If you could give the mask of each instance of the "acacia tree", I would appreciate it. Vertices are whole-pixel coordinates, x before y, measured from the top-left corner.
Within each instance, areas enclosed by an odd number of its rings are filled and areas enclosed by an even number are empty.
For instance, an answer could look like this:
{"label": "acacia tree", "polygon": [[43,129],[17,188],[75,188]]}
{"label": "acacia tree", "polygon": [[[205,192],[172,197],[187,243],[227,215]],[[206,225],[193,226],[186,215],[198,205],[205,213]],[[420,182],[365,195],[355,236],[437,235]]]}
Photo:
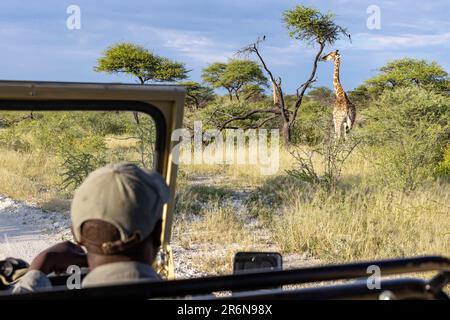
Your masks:
{"label": "acacia tree", "polygon": [[258,124],[259,127],[271,120],[279,119],[284,140],[286,147],[291,141],[291,133],[301,107],[305,93],[316,80],[315,78],[318,64],[324,49],[326,45],[332,45],[342,36],[350,37],[346,30],[334,22],[334,15],[331,13],[324,14],[315,9],[299,5],[293,9],[285,11],[283,15],[284,22],[289,32],[289,36],[297,40],[304,41],[309,45],[317,47],[317,51],[313,59],[311,72],[306,81],[297,88],[294,101],[292,105],[288,105],[283,93],[282,86],[282,82],[280,77],[276,78],[265,61],[260,51],[260,45],[266,38],[260,39],[239,51],[238,54],[243,55],[255,54],[268,75],[273,87],[274,95],[273,107],[253,110],[243,115],[239,115],[231,118],[223,123],[219,129],[226,129],[232,121],[244,120],[256,114],[267,114],[266,118]]}
{"label": "acacia tree", "polygon": [[[187,72],[183,63],[176,62],[164,57],[154,54],[142,46],[131,43],[119,43],[109,47],[98,60],[94,70],[98,72],[105,72],[111,74],[127,74],[136,77],[142,85],[151,82],[172,82],[182,80],[187,78]],[[134,115],[136,122],[139,123],[138,115],[135,111]]]}
{"label": "acacia tree", "polygon": [[243,60],[233,59],[226,63],[214,63],[203,69],[202,79],[206,83],[210,84],[213,88],[224,88],[228,93],[230,101],[232,101],[234,95],[239,102],[241,92],[243,91],[244,87],[249,85],[266,86],[267,84],[267,79],[264,75],[259,64],[250,60]]}
{"label": "acacia tree", "polygon": [[447,72],[440,65],[435,62],[410,58],[403,58],[388,62],[387,64],[379,69],[380,73],[377,75],[365,81],[364,85],[368,87],[368,89],[376,93],[379,93],[385,89],[413,85],[437,91],[449,91],[450,87],[450,79]]}
{"label": "acacia tree", "polygon": [[184,82],[181,82],[177,84],[185,86],[186,90],[186,105],[194,109],[199,109],[203,107],[210,101],[214,98],[213,89],[194,81],[188,81]]}

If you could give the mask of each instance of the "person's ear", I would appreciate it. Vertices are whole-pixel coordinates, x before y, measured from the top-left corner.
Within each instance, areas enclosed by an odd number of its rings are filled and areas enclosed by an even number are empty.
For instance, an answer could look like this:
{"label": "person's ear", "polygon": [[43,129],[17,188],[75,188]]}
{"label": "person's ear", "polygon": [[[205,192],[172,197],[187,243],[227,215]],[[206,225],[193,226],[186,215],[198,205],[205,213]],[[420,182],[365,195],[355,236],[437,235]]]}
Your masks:
{"label": "person's ear", "polygon": [[158,220],[158,221],[156,224],[152,233],[152,240],[154,247],[156,247],[157,248],[161,246],[162,227],[162,220]]}

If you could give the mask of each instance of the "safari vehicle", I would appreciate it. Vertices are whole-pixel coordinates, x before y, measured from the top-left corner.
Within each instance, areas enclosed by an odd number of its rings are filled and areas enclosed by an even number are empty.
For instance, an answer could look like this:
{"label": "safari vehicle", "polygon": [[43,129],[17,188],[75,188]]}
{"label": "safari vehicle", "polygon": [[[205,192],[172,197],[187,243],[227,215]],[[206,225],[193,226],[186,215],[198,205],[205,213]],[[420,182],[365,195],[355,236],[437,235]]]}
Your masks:
{"label": "safari vehicle", "polygon": [[[48,291],[13,296],[6,291],[0,295],[0,300],[17,299],[75,299],[116,298],[120,297],[146,299],[156,298],[223,299],[440,299],[449,300],[444,289],[450,279],[450,259],[438,256],[418,257],[390,260],[358,262],[287,270],[282,270],[282,257],[276,253],[260,253],[256,252],[238,253],[235,258],[234,274],[230,275],[178,280],[174,278],[174,264],[172,251],[170,246],[176,186],[177,166],[173,160],[174,155],[172,151],[176,141],[171,141],[171,135],[174,130],[182,127],[184,98],[184,88],[179,86],[81,83],[0,81],[0,111],[47,112],[138,112],[150,116],[154,122],[156,135],[154,154],[154,168],[163,176],[170,187],[171,193],[170,202],[164,207],[161,253],[156,270],[169,281],[155,282],[143,282],[75,290],[68,290],[66,285],[67,274],[50,277],[55,289]],[[368,286],[369,269],[372,265],[378,267],[382,276],[396,276],[387,279],[382,278],[378,286]],[[418,278],[405,278],[405,274],[434,273],[428,281]],[[3,264],[4,272],[14,273],[14,265],[9,265],[10,271]],[[216,296],[217,292],[232,292],[232,294]],[[306,286],[300,287],[305,284],[316,284]]]}

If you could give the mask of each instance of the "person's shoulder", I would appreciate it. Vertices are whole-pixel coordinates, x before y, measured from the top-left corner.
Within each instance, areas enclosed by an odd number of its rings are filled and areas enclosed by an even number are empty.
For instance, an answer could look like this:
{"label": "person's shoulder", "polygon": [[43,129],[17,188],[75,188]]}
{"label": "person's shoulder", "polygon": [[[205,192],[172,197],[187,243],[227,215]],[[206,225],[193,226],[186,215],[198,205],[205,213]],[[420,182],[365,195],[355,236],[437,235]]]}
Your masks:
{"label": "person's shoulder", "polygon": [[124,262],[115,262],[96,267],[87,275],[83,281],[83,287],[99,285],[116,284],[118,283],[131,282],[142,280],[153,280],[157,281],[162,280],[149,264],[132,261],[128,261]]}

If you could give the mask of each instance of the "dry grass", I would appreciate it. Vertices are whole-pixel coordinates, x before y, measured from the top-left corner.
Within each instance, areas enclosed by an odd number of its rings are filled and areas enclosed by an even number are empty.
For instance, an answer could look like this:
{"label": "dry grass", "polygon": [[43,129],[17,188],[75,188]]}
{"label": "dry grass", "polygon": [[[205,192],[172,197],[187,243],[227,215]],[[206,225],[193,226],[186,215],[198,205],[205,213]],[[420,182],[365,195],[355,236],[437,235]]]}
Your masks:
{"label": "dry grass", "polygon": [[60,167],[60,160],[55,157],[50,157],[44,153],[36,152],[32,152],[26,153],[9,150],[1,150],[0,155],[0,194],[6,195],[17,200],[37,203],[37,204],[45,209],[50,209],[55,210],[68,208],[68,203],[66,195],[60,190],[61,178],[58,171]]}
{"label": "dry grass", "polygon": [[[52,154],[51,155],[41,151],[19,151],[4,149],[0,149],[0,194],[5,195],[14,199],[28,202],[36,204],[44,209],[55,211],[68,210],[70,206],[71,192],[67,191],[62,188],[62,161],[59,156]],[[121,161],[125,158],[130,161],[140,161],[140,155],[134,148],[137,139],[125,139],[121,136],[107,136],[105,142],[112,162],[117,162]],[[116,159],[114,157],[115,154],[121,156]]]}
{"label": "dry grass", "polygon": [[258,242],[256,235],[247,229],[244,222],[237,216],[235,210],[229,207],[221,207],[217,202],[212,208],[206,209],[202,212],[202,216],[194,219],[186,219],[178,218],[175,224],[174,236],[179,244],[186,249],[195,250],[195,254],[190,261],[197,270],[210,274],[228,274],[232,272],[232,263],[235,253],[242,251],[252,250]]}
{"label": "dry grass", "polygon": [[306,252],[326,261],[343,261],[420,255],[427,254],[450,255],[450,187],[436,184],[408,194],[397,191],[377,190],[379,191],[353,190],[345,195],[336,195],[327,197],[322,194],[318,194],[309,202],[301,201],[299,197],[293,197],[293,202],[286,206],[281,215],[274,218],[272,227],[274,238],[284,252]]}
{"label": "dry grass", "polygon": [[[236,188],[241,188],[257,186],[265,182],[266,180],[278,175],[284,173],[286,169],[290,169],[292,165],[293,161],[292,155],[280,147],[279,154],[279,162],[277,165],[278,169],[273,174],[269,175],[262,174],[263,168],[267,168],[268,165],[258,163],[254,164],[247,163],[243,164],[181,164],[180,169],[189,177],[195,176],[216,177],[222,177],[226,178],[226,182]],[[248,154],[248,149],[246,149],[244,154]]]}
{"label": "dry grass", "polygon": [[[221,177],[213,181],[214,190],[203,189],[201,181],[195,191],[191,188],[181,199],[181,214],[188,214],[187,219],[177,218],[174,233],[181,246],[198,250],[193,262],[200,270],[213,270],[218,273],[230,273],[232,256],[240,250],[264,249],[266,244],[251,231],[242,217],[236,214],[236,208],[223,206],[223,198],[229,198],[232,192],[248,188],[255,191],[253,195],[257,201],[250,203],[243,202],[243,213],[261,218],[263,211],[270,238],[286,253],[308,254],[324,262],[331,262],[428,254],[450,255],[450,184],[438,184],[428,185],[412,193],[390,190],[376,184],[376,174],[367,154],[362,151],[353,154],[343,169],[341,185],[337,193],[331,195],[284,177],[285,170],[292,168],[294,162],[290,153],[280,149],[280,168],[275,176],[263,176],[259,165],[182,165],[184,185],[190,186],[193,177]],[[60,190],[59,159],[37,152],[24,153],[2,150],[0,154],[0,193],[19,200],[34,202],[46,209],[67,209],[70,196]],[[110,150],[129,150],[129,144],[113,137],[108,137],[106,142]],[[195,218],[191,218],[194,211],[200,213]]]}
{"label": "dry grass", "polygon": [[[264,221],[275,243],[285,253],[308,254],[323,262],[333,262],[420,255],[425,254],[450,255],[450,184],[427,184],[416,191],[408,193],[387,188],[379,184],[377,172],[372,163],[374,155],[368,156],[367,150],[361,150],[352,154],[342,171],[341,181],[336,193],[329,194],[320,189],[309,186],[305,183],[296,183],[288,177],[276,176],[261,176],[258,167],[233,166],[225,167],[216,165],[204,168],[192,166],[184,169],[192,175],[220,175],[226,177],[229,188],[238,189],[250,185],[257,188],[252,196],[256,200],[247,204],[246,210]],[[189,240],[198,243],[213,241],[221,242],[223,248],[232,247],[246,231],[242,226],[224,218],[219,211],[215,212],[211,211],[208,219],[190,225],[188,229],[195,233]],[[211,255],[203,257],[202,264],[220,267],[231,256],[225,252],[223,258]],[[283,170],[291,167],[293,163],[291,155],[285,151],[281,151],[280,157]],[[214,214],[221,223],[211,223]],[[319,163],[315,163],[319,172],[322,170]]]}

